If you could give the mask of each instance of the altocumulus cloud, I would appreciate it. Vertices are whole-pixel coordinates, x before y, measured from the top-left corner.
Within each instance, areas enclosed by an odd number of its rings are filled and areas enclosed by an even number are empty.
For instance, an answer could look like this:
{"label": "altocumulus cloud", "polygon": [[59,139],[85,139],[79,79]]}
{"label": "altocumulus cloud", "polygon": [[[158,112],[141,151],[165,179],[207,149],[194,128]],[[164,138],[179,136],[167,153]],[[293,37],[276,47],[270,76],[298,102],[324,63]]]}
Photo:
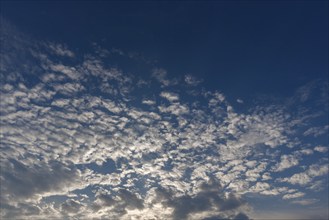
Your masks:
{"label": "altocumulus cloud", "polygon": [[[244,113],[238,112],[227,100],[225,95],[218,91],[206,91],[197,86],[203,81],[188,74],[183,80],[169,78],[165,69],[151,67],[149,76],[144,78],[128,74],[116,67],[109,66],[106,61],[111,52],[101,48],[102,56],[98,52],[80,55],[63,44],[38,42],[27,38],[6,21],[2,27],[1,80],[1,219],[87,218],[86,219],[248,219],[253,210],[245,195],[277,196],[292,204],[316,204],[317,199],[306,197],[309,191],[318,190],[328,172],[327,146],[313,146],[303,141],[304,136],[320,137],[326,135],[320,130],[328,125],[311,126],[311,122],[326,114],[326,111],[313,111],[304,106],[310,99],[311,89],[296,93],[293,98],[277,104],[258,104]],[[316,154],[320,159],[315,161],[306,159]],[[324,92],[317,103],[326,98]],[[318,86],[328,88],[317,81]],[[143,87],[138,86],[138,82],[143,82]],[[153,88],[147,91],[144,87]],[[296,167],[302,164],[304,168]]]}

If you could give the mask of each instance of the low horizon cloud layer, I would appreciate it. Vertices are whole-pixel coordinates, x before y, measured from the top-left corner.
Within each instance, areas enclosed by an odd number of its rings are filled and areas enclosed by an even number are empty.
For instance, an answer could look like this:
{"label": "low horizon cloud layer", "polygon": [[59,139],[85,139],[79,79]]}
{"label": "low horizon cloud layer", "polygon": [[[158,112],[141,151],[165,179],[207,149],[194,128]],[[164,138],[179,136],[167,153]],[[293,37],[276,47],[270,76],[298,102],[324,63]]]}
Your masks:
{"label": "low horizon cloud layer", "polygon": [[[300,88],[288,98],[274,98],[269,96],[266,100],[247,101],[218,91],[210,91],[202,85],[203,80],[189,74],[172,79],[163,67],[151,67],[148,77],[125,72],[110,62],[112,58],[119,55],[132,59],[119,50],[107,50],[94,43],[94,51],[80,54],[63,43],[37,41],[22,33],[7,21],[3,21],[1,27],[1,101],[0,105],[1,115],[1,176],[1,219],[205,219],[246,219],[257,218],[258,209],[252,202],[252,198],[267,198],[310,213],[309,218],[326,219],[328,215],[328,201],[318,196],[328,191],[328,81],[314,80]],[[305,217],[305,212],[296,212],[293,218]]]}

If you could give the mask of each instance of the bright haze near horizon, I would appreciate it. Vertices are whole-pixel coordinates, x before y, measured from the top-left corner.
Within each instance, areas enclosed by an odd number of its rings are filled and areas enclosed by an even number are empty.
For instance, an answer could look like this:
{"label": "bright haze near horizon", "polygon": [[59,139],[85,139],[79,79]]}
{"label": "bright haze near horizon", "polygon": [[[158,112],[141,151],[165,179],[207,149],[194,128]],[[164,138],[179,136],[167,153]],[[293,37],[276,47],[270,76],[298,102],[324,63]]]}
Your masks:
{"label": "bright haze near horizon", "polygon": [[1,150],[0,159],[0,219],[123,219],[160,220],[279,219],[328,219],[328,1],[86,1],[0,1],[0,59],[0,144]]}

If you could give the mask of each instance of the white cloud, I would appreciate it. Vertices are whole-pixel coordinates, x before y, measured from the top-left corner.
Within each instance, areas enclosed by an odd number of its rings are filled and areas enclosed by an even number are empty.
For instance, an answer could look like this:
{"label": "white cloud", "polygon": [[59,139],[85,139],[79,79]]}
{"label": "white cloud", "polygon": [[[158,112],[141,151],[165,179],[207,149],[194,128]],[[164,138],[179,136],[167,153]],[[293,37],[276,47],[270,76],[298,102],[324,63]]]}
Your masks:
{"label": "white cloud", "polygon": [[184,76],[184,79],[185,83],[186,83],[191,86],[196,86],[200,84],[201,82],[202,84],[202,80],[198,79],[195,77],[189,74],[188,74]]}
{"label": "white cloud", "polygon": [[154,105],[157,103],[155,101],[147,99],[146,99],[142,101],[143,104],[150,105]]}
{"label": "white cloud", "polygon": [[75,94],[84,90],[85,90],[84,86],[78,83],[67,83],[63,84],[54,84],[53,87],[56,92],[66,95],[70,96],[75,95]]}
{"label": "white cloud", "polygon": [[309,149],[304,149],[300,151],[301,153],[305,155],[309,155],[313,154],[313,150]]}
{"label": "white cloud", "polygon": [[3,88],[6,92],[10,92],[13,88],[13,86],[9,84],[5,84],[3,87]]}
{"label": "white cloud", "polygon": [[47,73],[49,74],[44,74],[41,78],[42,82],[46,83],[55,82],[59,81],[60,82],[64,80],[65,80],[65,76],[57,74],[51,73]]}
{"label": "white cloud", "polygon": [[284,200],[288,199],[292,199],[302,197],[306,194],[301,192],[295,192],[297,193],[290,194],[286,194],[282,197]]}
{"label": "white cloud", "polygon": [[328,134],[329,129],[329,125],[324,125],[326,126],[318,127],[314,127],[307,129],[304,133],[305,136],[312,136],[317,137],[321,136],[325,134]]}
{"label": "white cloud", "polygon": [[250,192],[257,192],[255,193],[259,192],[264,191],[270,188],[270,185],[268,183],[264,182],[257,182],[255,185],[250,188]]}
{"label": "white cloud", "polygon": [[167,71],[164,69],[160,68],[156,68],[152,70],[152,72],[151,76],[157,80],[157,81],[161,83],[161,87],[166,87],[175,85],[179,82],[175,79],[168,79],[167,75]]}
{"label": "white cloud", "polygon": [[316,146],[314,149],[314,150],[322,153],[326,153],[328,151],[328,147],[320,146]]}
{"label": "white cloud", "polygon": [[317,200],[319,199],[301,199],[303,200],[298,200],[292,201],[292,203],[301,205],[305,206],[313,204],[319,201]]}
{"label": "white cloud", "polygon": [[328,175],[328,166],[327,164],[323,165],[313,164],[304,172],[295,174],[288,178],[283,178],[278,180],[281,182],[287,182],[293,184],[306,185],[310,183],[311,183],[314,178],[319,176]]}
{"label": "white cloud", "polygon": [[[326,161],[313,165],[305,158],[313,153],[311,149],[296,150],[290,155],[282,155],[289,146],[299,147],[301,132],[300,126],[306,126],[310,118],[306,113],[295,112],[289,116],[286,107],[277,105],[263,106],[256,105],[244,113],[239,113],[228,102],[221,92],[201,91],[188,98],[186,92],[175,88],[175,92],[169,91],[168,86],[177,85],[177,80],[170,79],[164,69],[154,69],[153,76],[166,90],[150,90],[136,86],[140,82],[152,82],[151,79],[146,80],[126,74],[119,69],[108,67],[103,58],[86,55],[82,63],[72,66],[53,63],[47,55],[38,58],[45,68],[38,76],[42,82],[34,83],[12,82],[20,78],[15,76],[7,80],[0,91],[1,131],[1,167],[5,168],[1,174],[1,201],[5,206],[5,215],[12,219],[26,214],[30,218],[54,216],[60,218],[74,217],[126,219],[144,217],[164,219],[181,218],[201,219],[209,217],[220,218],[247,217],[240,213],[245,211],[242,197],[247,193],[255,193],[264,196],[282,195],[284,199],[301,198],[304,194],[288,187],[281,187],[282,182],[301,185],[315,191],[326,184],[316,179],[327,174]],[[297,173],[291,168],[291,177],[282,178],[284,172],[276,173],[297,165],[309,167],[305,172]],[[138,94],[144,97],[152,97],[160,92],[160,96],[170,102],[161,100],[161,105],[150,99],[141,99]],[[191,85],[196,85],[195,79],[188,75],[184,82]],[[313,151],[324,152],[327,148],[318,146]],[[86,198],[79,193],[81,192],[92,196]],[[48,202],[55,196],[55,202]],[[114,164],[108,165],[109,160]]]}
{"label": "white cloud", "polygon": [[273,171],[277,172],[281,172],[281,171],[285,170],[294,166],[297,166],[299,163],[298,157],[297,159],[296,156],[292,155],[283,155],[282,154],[280,163],[279,163],[274,167]]}
{"label": "white cloud", "polygon": [[161,91],[160,96],[166,99],[171,102],[179,101],[179,96],[177,94],[170,92],[162,92]]}
{"label": "white cloud", "polygon": [[213,95],[213,99],[212,97],[209,101],[209,105],[210,107],[214,107],[221,103],[225,100],[225,96],[222,93],[216,92]]}
{"label": "white cloud", "polygon": [[309,187],[306,187],[309,189],[313,191],[318,192],[324,189],[324,185],[325,185],[323,180],[318,180],[313,182],[312,182]]}
{"label": "white cloud", "polygon": [[167,106],[159,106],[158,108],[161,113],[170,113],[174,115],[178,116],[189,113],[189,109],[188,106],[184,105],[181,105],[177,103],[174,103],[174,104]]}
{"label": "white cloud", "polygon": [[66,66],[62,64],[51,64],[49,67],[49,69],[53,71],[62,73],[68,77],[73,80],[77,80],[81,79],[82,75],[82,74],[77,71],[75,67]]}
{"label": "white cloud", "polygon": [[60,44],[50,43],[46,46],[48,46],[52,53],[53,53],[59,56],[64,56],[71,57],[71,58],[75,57],[75,55],[72,51],[67,48],[67,46]]}
{"label": "white cloud", "polygon": [[264,181],[272,179],[271,174],[268,172],[264,173],[262,176],[262,180]]}

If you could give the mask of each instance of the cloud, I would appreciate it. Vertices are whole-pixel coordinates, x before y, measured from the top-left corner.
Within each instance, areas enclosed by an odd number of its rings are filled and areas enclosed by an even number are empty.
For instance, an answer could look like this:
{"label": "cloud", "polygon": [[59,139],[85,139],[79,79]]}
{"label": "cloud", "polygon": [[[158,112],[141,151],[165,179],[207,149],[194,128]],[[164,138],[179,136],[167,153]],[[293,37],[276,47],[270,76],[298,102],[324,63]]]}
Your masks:
{"label": "cloud", "polygon": [[97,196],[97,200],[99,201],[101,206],[112,206],[116,204],[116,200],[113,199],[111,195],[105,194],[101,194]]}
{"label": "cloud", "polygon": [[179,96],[177,94],[170,92],[162,92],[161,91],[160,96],[166,99],[171,102],[179,101]]}
{"label": "cloud", "polygon": [[300,163],[299,162],[298,158],[295,157],[297,156],[291,155],[283,155],[282,154],[280,163],[277,164],[273,170],[276,172],[280,172],[291,167],[296,166]]}
{"label": "cloud", "polygon": [[33,204],[21,203],[19,203],[15,205],[10,205],[4,204],[6,205],[2,206],[1,213],[2,218],[7,219],[14,219],[18,216],[22,216],[22,218],[28,219],[32,217],[30,216],[36,216],[40,215],[41,212],[42,214],[42,208],[44,208]]}
{"label": "cloud", "polygon": [[303,205],[304,206],[313,204],[317,202],[319,200],[315,199],[301,199],[303,200],[298,200],[292,201],[292,203],[297,204]]}
{"label": "cloud", "polygon": [[218,92],[216,92],[213,94],[213,98],[210,99],[209,104],[210,107],[214,107],[225,100],[225,96],[222,94]]}
{"label": "cloud", "polygon": [[82,77],[81,73],[78,72],[75,67],[66,66],[62,64],[51,64],[49,67],[49,69],[53,71],[62,73],[68,77],[73,80],[78,80]]}
{"label": "cloud", "polygon": [[301,153],[305,155],[309,155],[313,154],[313,150],[309,149],[304,149],[300,151]]}
{"label": "cloud", "polygon": [[144,100],[143,99],[142,103],[148,105],[155,105],[156,103],[156,102],[152,100],[146,100],[148,99]]}
{"label": "cloud", "polygon": [[316,146],[314,149],[314,150],[322,153],[326,153],[328,151],[328,147],[320,146]]}
{"label": "cloud", "polygon": [[128,207],[126,208],[132,208],[143,209],[144,205],[143,204],[143,200],[139,198],[133,193],[127,190],[123,189],[122,188],[119,192],[119,196],[121,200],[125,203],[124,205]]}
{"label": "cloud", "polygon": [[329,125],[324,125],[326,126],[318,127],[314,127],[307,129],[304,133],[305,136],[311,136],[318,137],[322,135],[327,134],[329,129]]}
{"label": "cloud", "polygon": [[70,96],[75,95],[75,94],[84,90],[85,90],[84,86],[78,83],[66,83],[64,84],[54,84],[53,87],[55,91],[61,94],[67,95]]}
{"label": "cloud", "polygon": [[288,194],[285,195],[281,198],[286,199],[290,199],[302,197],[306,194],[301,192],[300,192],[296,192],[298,193]]}
{"label": "cloud", "polygon": [[197,78],[189,74],[188,74],[184,76],[184,79],[185,83],[191,86],[196,86],[200,84],[201,82],[202,84],[202,80],[201,79],[197,79]]}
{"label": "cloud", "polygon": [[[243,206],[245,202],[233,194],[229,194],[225,195],[222,191],[221,187],[213,181],[211,181],[208,183],[205,182],[200,185],[200,191],[196,195],[192,196],[187,195],[176,197],[173,196],[172,193],[164,191],[157,191],[160,193],[159,195],[163,202],[170,207],[174,208],[172,215],[172,219],[210,219],[219,215],[223,218],[234,215],[241,216],[243,215],[239,212],[239,208]],[[244,213],[243,216],[247,216]]]}
{"label": "cloud", "polygon": [[175,85],[177,84],[177,80],[174,79],[170,80],[167,78],[167,71],[164,69],[160,68],[156,68],[152,70],[152,72],[151,76],[156,79],[160,84],[161,82],[162,87],[166,87],[170,86]]}
{"label": "cloud", "polygon": [[5,162],[2,162],[2,166],[1,197],[2,202],[15,205],[17,202],[36,201],[40,200],[44,196],[56,195],[61,194],[65,194],[71,190],[79,187],[84,184],[80,184],[81,176],[81,172],[72,165],[66,165],[56,161],[50,161],[47,163],[40,163],[27,165],[14,159],[11,159]]}
{"label": "cloud", "polygon": [[328,175],[328,166],[326,163],[325,165],[313,164],[304,172],[295,174],[288,178],[283,178],[277,179],[281,182],[287,182],[293,184],[305,185],[311,183],[315,177],[321,176],[324,175]]}
{"label": "cloud", "polygon": [[309,187],[306,187],[309,189],[316,192],[322,191],[324,189],[324,185],[325,185],[323,180],[316,180],[318,181],[313,181],[315,182],[311,183]]}
{"label": "cloud", "polygon": [[168,106],[159,106],[158,108],[161,113],[170,113],[177,116],[189,113],[189,110],[188,106],[184,105],[181,105],[177,103],[174,103]]}
{"label": "cloud", "polygon": [[62,212],[67,213],[71,213],[75,214],[78,213],[82,206],[82,204],[78,201],[73,199],[69,199],[71,200],[68,200],[61,204],[61,208],[60,208]]}
{"label": "cloud", "polygon": [[[165,69],[152,69],[152,78],[129,75],[118,67],[109,66],[107,58],[100,50],[94,54],[81,54],[82,60],[70,65],[63,59],[55,58],[44,45],[33,41],[26,47],[23,40],[12,46],[18,50],[6,50],[5,70],[1,74],[0,102],[1,174],[1,208],[5,218],[11,219],[25,217],[46,219],[50,217],[67,218],[93,218],[130,219],[143,217],[153,219],[247,219],[251,212],[245,199],[249,193],[261,196],[281,196],[285,200],[297,199],[324,188],[327,183],[323,181],[328,171],[324,153],[327,148],[321,145],[311,149],[314,144],[305,139],[305,132],[312,127],[313,120],[320,120],[321,114],[314,114],[308,106],[277,104],[256,104],[247,110],[235,109],[223,93],[201,89],[192,95],[181,88],[176,79],[170,79]],[[22,51],[30,56],[21,64],[19,59],[15,61],[15,53]],[[58,56],[69,56],[65,46],[54,45],[53,50],[64,50]],[[190,86],[198,84],[192,76],[187,75],[184,80]],[[146,82],[147,88],[138,86],[138,82]],[[311,156],[318,159],[318,163],[312,164]],[[30,67],[37,64],[43,68],[37,69]],[[293,185],[300,185],[301,189],[297,191]],[[312,100],[306,97],[302,103]],[[175,84],[175,90],[168,89]],[[10,69],[16,65],[18,70]],[[155,94],[161,94],[156,99]],[[308,168],[302,172],[303,167]]]}
{"label": "cloud", "polygon": [[61,44],[49,43],[47,45],[53,54],[55,54],[59,56],[66,56],[71,58],[75,57],[75,55],[72,51],[67,48],[67,46]]}

